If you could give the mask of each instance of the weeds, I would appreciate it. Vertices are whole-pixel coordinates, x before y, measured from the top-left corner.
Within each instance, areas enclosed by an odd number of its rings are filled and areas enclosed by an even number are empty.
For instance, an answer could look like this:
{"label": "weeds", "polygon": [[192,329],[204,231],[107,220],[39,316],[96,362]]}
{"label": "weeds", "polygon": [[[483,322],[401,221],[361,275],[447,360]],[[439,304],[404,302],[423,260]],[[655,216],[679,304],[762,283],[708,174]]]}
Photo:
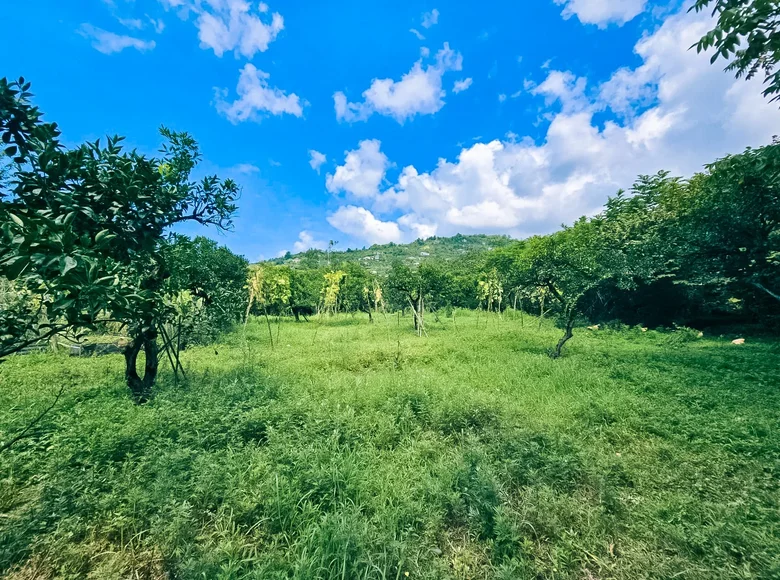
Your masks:
{"label": "weeds", "polygon": [[67,373],[75,379],[44,419],[0,458],[0,574],[10,578],[369,578],[374,579],[701,578],[771,578],[780,577],[780,452],[775,343],[753,339],[740,348],[681,329],[667,333],[637,329],[579,332],[565,357],[553,362],[543,352],[559,332],[550,322],[523,324],[510,318],[478,328],[462,310],[460,333],[449,318],[429,327],[427,340],[407,331],[412,319],[367,321],[334,319],[311,325],[286,323],[275,350],[260,347],[269,338],[263,321],[253,322],[215,347],[195,347],[181,354],[189,379],[178,385],[165,374],[158,395],[144,407],[133,404],[120,380],[122,359],[114,355],[76,360],[49,355],[19,356],[0,366],[0,439],[8,438],[53,399]]}

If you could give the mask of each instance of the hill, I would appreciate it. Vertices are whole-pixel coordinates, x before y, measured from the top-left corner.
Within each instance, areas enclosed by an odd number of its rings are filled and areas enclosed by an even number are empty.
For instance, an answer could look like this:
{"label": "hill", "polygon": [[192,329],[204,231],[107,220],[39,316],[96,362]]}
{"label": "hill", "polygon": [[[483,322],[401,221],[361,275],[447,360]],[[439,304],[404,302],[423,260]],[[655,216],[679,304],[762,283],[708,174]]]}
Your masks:
{"label": "hill", "polygon": [[420,239],[408,244],[398,244],[392,243],[360,249],[348,249],[344,251],[327,251],[311,249],[305,252],[294,254],[288,252],[285,256],[268,261],[275,264],[285,265],[295,268],[313,268],[326,266],[330,263],[351,262],[358,262],[374,273],[382,274],[387,272],[394,261],[401,260],[411,264],[417,264],[426,259],[451,260],[459,259],[471,254],[478,254],[511,243],[512,238],[502,235],[457,235],[450,237],[432,237],[424,240]]}

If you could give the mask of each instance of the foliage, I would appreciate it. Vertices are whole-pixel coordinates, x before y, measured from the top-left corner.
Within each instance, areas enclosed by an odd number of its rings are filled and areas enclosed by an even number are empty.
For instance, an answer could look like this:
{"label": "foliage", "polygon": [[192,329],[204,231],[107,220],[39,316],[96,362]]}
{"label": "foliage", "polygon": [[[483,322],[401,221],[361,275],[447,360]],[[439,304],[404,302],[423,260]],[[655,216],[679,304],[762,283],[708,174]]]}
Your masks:
{"label": "foliage", "polygon": [[780,71],[776,70],[780,57],[780,4],[775,0],[697,0],[690,9],[698,12],[706,9],[714,3],[712,14],[717,17],[717,24],[695,44],[698,53],[714,47],[715,52],[711,58],[712,64],[720,57],[731,61],[726,68],[727,71],[734,71],[737,78],[744,77],[749,80],[760,72],[764,74],[764,97],[772,97],[772,101],[780,99]]}
{"label": "foliage", "polygon": [[345,263],[339,267],[344,273],[344,278],[340,290],[340,295],[341,305],[344,310],[350,312],[366,312],[372,320],[373,294],[374,280],[368,271],[359,265],[354,263]]}
{"label": "foliage", "polygon": [[289,306],[292,293],[289,272],[286,268],[272,265],[254,265],[249,268],[249,272],[247,285],[249,294],[246,314],[251,311],[256,304],[264,312],[278,313],[286,310]]}
{"label": "foliage", "polygon": [[501,303],[503,296],[503,287],[500,281],[497,270],[494,268],[489,272],[482,275],[478,281],[478,288],[477,297],[480,302],[488,312],[496,309],[501,312]]}
{"label": "foliage", "polygon": [[323,275],[325,284],[321,288],[321,302],[323,310],[332,314],[338,311],[340,305],[339,301],[340,297],[342,283],[346,275],[345,271],[340,270],[325,272]]}
{"label": "foliage", "polygon": [[186,328],[188,342],[207,342],[215,339],[218,334],[229,329],[231,325],[242,319],[248,300],[246,283],[248,262],[243,257],[235,255],[226,246],[220,246],[212,240],[200,236],[192,240],[183,236],[175,236],[171,242],[163,246],[163,256],[169,275],[166,281],[166,295],[173,295],[182,291],[190,293],[193,298],[193,305],[199,299],[201,306],[196,317],[191,311]]}
{"label": "foliage", "polygon": [[689,206],[681,218],[683,257],[689,265],[683,276],[689,283],[721,286],[733,296],[745,299],[780,301],[780,192],[780,142],[776,141],[772,145],[755,149],[749,149],[738,155],[730,155],[707,166],[707,172],[691,182],[692,193]]}
{"label": "foliage", "polygon": [[[14,282],[18,289],[40,297],[40,313],[28,319],[28,329],[42,338],[73,328],[92,328],[104,311],[127,326],[132,342],[127,351],[126,380],[137,400],[147,399],[156,378],[157,328],[171,318],[164,299],[167,270],[162,252],[173,226],[188,221],[229,228],[239,187],[232,181],[209,176],[196,183],[189,178],[200,158],[198,146],[189,134],[173,132],[163,127],[160,131],[165,140],[158,159],[123,150],[120,137],[107,138],[105,147],[98,141],[67,150],[59,141],[57,126],[43,123],[38,109],[29,104],[29,86],[21,79],[17,83],[0,82],[0,131],[3,141],[13,143],[5,153],[15,157],[11,187],[0,199],[0,275]],[[12,341],[0,345],[0,357],[13,352],[30,342],[14,331]],[[139,377],[134,365],[140,349],[146,352],[145,376]]]}

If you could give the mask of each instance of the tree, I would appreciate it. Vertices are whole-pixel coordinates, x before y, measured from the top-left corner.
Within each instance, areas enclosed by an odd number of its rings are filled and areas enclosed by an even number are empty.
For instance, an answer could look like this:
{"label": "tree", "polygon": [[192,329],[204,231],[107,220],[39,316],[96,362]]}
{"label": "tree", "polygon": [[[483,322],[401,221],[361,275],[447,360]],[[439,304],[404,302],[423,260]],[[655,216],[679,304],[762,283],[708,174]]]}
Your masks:
{"label": "tree", "polygon": [[440,264],[424,262],[415,271],[401,262],[394,262],[388,275],[388,286],[400,300],[395,300],[401,304],[405,302],[412,307],[414,318],[414,327],[419,333],[423,333],[425,304],[428,300],[433,308],[437,308],[446,304],[448,295],[452,287],[452,278]]}
{"label": "tree", "polygon": [[326,272],[323,274],[324,280],[324,284],[321,290],[321,298],[322,310],[334,315],[340,309],[340,299],[342,283],[346,275],[345,271],[339,270]]}
{"label": "tree", "polygon": [[[105,315],[126,325],[131,341],[125,352],[125,379],[137,401],[146,401],[156,380],[158,365],[158,330],[173,315],[165,303],[165,281],[170,273],[164,260],[164,247],[172,237],[171,227],[187,221],[229,229],[239,191],[235,182],[210,175],[195,183],[189,176],[201,158],[197,144],[190,135],[160,128],[165,141],[158,158],[144,156],[135,151],[123,151],[120,137],[107,138],[105,146],[98,141],[67,150],[59,141],[57,125],[43,123],[39,110],[30,104],[29,84],[22,79],[12,83],[0,78],[0,133],[14,164],[10,190],[3,192],[0,202],[0,275],[14,282],[17,288],[34,294],[39,298],[38,319],[28,318],[26,334],[0,332],[4,337],[0,357],[12,353],[26,344],[70,329],[93,328],[97,320]],[[145,351],[145,370],[140,376],[135,365],[141,350]]]}
{"label": "tree", "polygon": [[340,293],[342,306],[346,311],[356,312],[358,311],[367,313],[371,322],[373,322],[372,309],[372,302],[374,289],[372,276],[367,270],[358,264],[351,262],[341,264],[340,268],[345,274],[341,287]]}
{"label": "tree", "polygon": [[315,313],[317,309],[323,277],[322,272],[317,269],[289,269],[290,281],[290,297],[289,304],[296,321],[300,321],[301,315],[307,320],[307,316]]}
{"label": "tree", "polygon": [[705,172],[692,179],[688,205],[678,221],[684,243],[683,258],[686,266],[679,276],[688,283],[723,287],[743,299],[758,293],[753,301],[768,300],[776,310],[780,302],[780,141],[776,140],[770,145],[755,149],[748,148],[743,154],[730,155],[707,166]]}
{"label": "tree", "polygon": [[186,329],[192,339],[203,341],[212,339],[220,332],[226,330],[235,323],[240,321],[246,307],[248,296],[246,284],[248,263],[246,259],[233,253],[226,246],[220,246],[213,240],[200,236],[192,240],[184,236],[177,235],[161,248],[169,275],[165,282],[166,294],[173,295],[183,291],[190,292],[194,298],[202,300],[204,310],[190,320],[192,326]]}
{"label": "tree", "polygon": [[733,71],[737,78],[751,79],[761,71],[764,75],[764,87],[763,95],[774,101],[780,98],[780,71],[775,70],[780,59],[780,3],[776,0],[697,0],[690,9],[699,12],[714,4],[712,14],[717,17],[717,24],[695,44],[698,53],[714,47],[716,51],[711,58],[712,64],[720,57],[732,61],[726,66],[726,71]]}
{"label": "tree", "polygon": [[518,260],[519,276],[525,280],[524,286],[533,286],[540,290],[546,290],[558,303],[561,322],[565,332],[551,353],[552,358],[560,358],[564,344],[572,338],[574,323],[581,310],[583,298],[594,289],[609,282],[628,287],[634,283],[628,272],[624,253],[610,243],[609,237],[604,235],[604,221],[602,215],[591,219],[582,218],[573,225],[551,235],[534,237],[528,240]]}

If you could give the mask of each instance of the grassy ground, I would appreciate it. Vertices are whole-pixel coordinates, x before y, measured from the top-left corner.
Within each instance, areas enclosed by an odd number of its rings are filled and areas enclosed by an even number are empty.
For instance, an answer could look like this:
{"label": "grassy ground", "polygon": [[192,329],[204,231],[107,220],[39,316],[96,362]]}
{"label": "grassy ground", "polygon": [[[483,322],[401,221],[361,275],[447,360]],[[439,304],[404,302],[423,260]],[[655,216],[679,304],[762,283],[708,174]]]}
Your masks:
{"label": "grassy ground", "polygon": [[455,321],[429,322],[427,339],[413,335],[409,318],[368,321],[346,317],[307,324],[282,323],[277,347],[269,349],[267,327],[259,320],[214,346],[184,352],[189,381],[176,387],[166,373],[156,398],[144,407],[132,404],[122,383],[120,355],[75,360],[55,355],[28,355],[0,365],[0,440],[15,432],[51,400],[64,380],[68,386],[58,406],[31,436],[0,456],[0,574],[10,578],[474,578],[780,578],[780,349],[778,343],[750,340],[743,346],[684,333],[578,331],[560,361],[545,355],[561,333],[547,322],[489,319],[459,312]]}

